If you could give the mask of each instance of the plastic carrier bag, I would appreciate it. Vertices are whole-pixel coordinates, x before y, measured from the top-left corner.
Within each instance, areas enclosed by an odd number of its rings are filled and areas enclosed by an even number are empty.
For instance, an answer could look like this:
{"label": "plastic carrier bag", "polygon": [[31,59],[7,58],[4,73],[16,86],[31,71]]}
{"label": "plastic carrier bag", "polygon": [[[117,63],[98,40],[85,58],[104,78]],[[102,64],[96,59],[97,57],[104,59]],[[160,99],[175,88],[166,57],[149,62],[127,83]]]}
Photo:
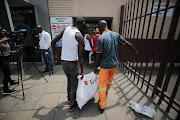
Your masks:
{"label": "plastic carrier bag", "polygon": [[137,113],[140,113],[149,117],[152,118],[154,117],[156,112],[154,111],[156,110],[147,106],[144,106],[132,101],[132,99],[129,103],[129,104],[133,110],[134,109]]}
{"label": "plastic carrier bag", "polygon": [[95,63],[94,62],[93,57],[93,53],[92,50],[89,54],[89,64]]}
{"label": "plastic carrier bag", "polygon": [[89,100],[93,98],[98,89],[98,80],[95,73],[93,72],[90,73],[83,76],[85,77],[78,83],[78,87],[76,93],[76,100],[78,104],[78,106],[81,110],[82,108]]}

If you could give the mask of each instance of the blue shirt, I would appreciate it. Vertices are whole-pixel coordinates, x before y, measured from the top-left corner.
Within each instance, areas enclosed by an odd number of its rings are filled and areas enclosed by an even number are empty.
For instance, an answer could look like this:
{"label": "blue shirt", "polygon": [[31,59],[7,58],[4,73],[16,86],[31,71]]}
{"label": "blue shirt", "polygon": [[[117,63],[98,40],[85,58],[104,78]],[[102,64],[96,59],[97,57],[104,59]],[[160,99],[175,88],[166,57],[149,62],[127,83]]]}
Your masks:
{"label": "blue shirt", "polygon": [[104,31],[102,35],[98,38],[97,43],[97,53],[101,53],[101,56],[100,67],[106,69],[110,69],[115,68],[119,66],[118,53],[118,43],[122,43],[120,44],[125,45],[127,42],[121,35],[115,32],[109,30],[105,30],[107,31]]}

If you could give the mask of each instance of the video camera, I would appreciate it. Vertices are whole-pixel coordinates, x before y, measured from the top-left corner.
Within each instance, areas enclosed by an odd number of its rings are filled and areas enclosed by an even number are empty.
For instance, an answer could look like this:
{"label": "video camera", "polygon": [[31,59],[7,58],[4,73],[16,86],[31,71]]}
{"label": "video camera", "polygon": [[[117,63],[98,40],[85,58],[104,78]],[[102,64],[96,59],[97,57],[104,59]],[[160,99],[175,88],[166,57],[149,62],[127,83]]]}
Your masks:
{"label": "video camera", "polygon": [[7,40],[14,41],[12,42],[16,43],[17,46],[21,45],[23,43],[25,34],[27,34],[27,30],[25,29],[18,29],[20,30],[16,30],[10,33],[6,33],[5,35],[10,39]]}

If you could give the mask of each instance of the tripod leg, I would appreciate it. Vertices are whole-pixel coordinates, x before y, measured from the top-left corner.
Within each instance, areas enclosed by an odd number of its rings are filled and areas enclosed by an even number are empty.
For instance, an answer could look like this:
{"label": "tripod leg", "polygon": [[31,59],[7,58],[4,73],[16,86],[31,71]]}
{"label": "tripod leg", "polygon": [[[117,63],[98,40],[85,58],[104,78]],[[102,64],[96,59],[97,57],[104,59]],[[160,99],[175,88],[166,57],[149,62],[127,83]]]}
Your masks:
{"label": "tripod leg", "polygon": [[24,90],[23,86],[22,75],[22,70],[20,76],[21,78],[21,82],[23,95],[23,101],[25,98]]}
{"label": "tripod leg", "polygon": [[47,80],[39,70],[36,65],[32,62],[33,65],[38,71],[41,75],[46,81],[47,83],[48,81]]}
{"label": "tripod leg", "polygon": [[18,75],[18,84],[19,86],[19,82],[20,76],[19,78],[20,74],[20,64],[19,60],[20,61],[18,56],[17,63]]}
{"label": "tripod leg", "polygon": [[18,70],[18,86],[19,84],[19,77],[20,73],[19,72],[19,67]]}
{"label": "tripod leg", "polygon": [[20,58],[20,53],[18,56],[18,86],[19,84],[19,79],[21,79],[22,90],[23,94],[23,101],[25,98],[23,85],[22,74],[23,74],[22,71],[22,60]]}

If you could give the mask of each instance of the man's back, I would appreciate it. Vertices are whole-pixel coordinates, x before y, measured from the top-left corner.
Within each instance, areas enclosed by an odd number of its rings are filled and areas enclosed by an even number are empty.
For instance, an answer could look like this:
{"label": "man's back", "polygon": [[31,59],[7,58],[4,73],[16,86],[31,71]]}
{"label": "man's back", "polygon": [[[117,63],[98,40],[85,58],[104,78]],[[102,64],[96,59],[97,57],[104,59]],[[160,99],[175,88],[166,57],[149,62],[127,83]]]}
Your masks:
{"label": "man's back", "polygon": [[118,35],[120,35],[109,30],[107,31],[106,31],[102,34],[103,35],[99,37],[97,41],[97,53],[102,53],[101,58],[100,67],[105,69],[109,69],[118,67],[119,64],[118,59]]}

